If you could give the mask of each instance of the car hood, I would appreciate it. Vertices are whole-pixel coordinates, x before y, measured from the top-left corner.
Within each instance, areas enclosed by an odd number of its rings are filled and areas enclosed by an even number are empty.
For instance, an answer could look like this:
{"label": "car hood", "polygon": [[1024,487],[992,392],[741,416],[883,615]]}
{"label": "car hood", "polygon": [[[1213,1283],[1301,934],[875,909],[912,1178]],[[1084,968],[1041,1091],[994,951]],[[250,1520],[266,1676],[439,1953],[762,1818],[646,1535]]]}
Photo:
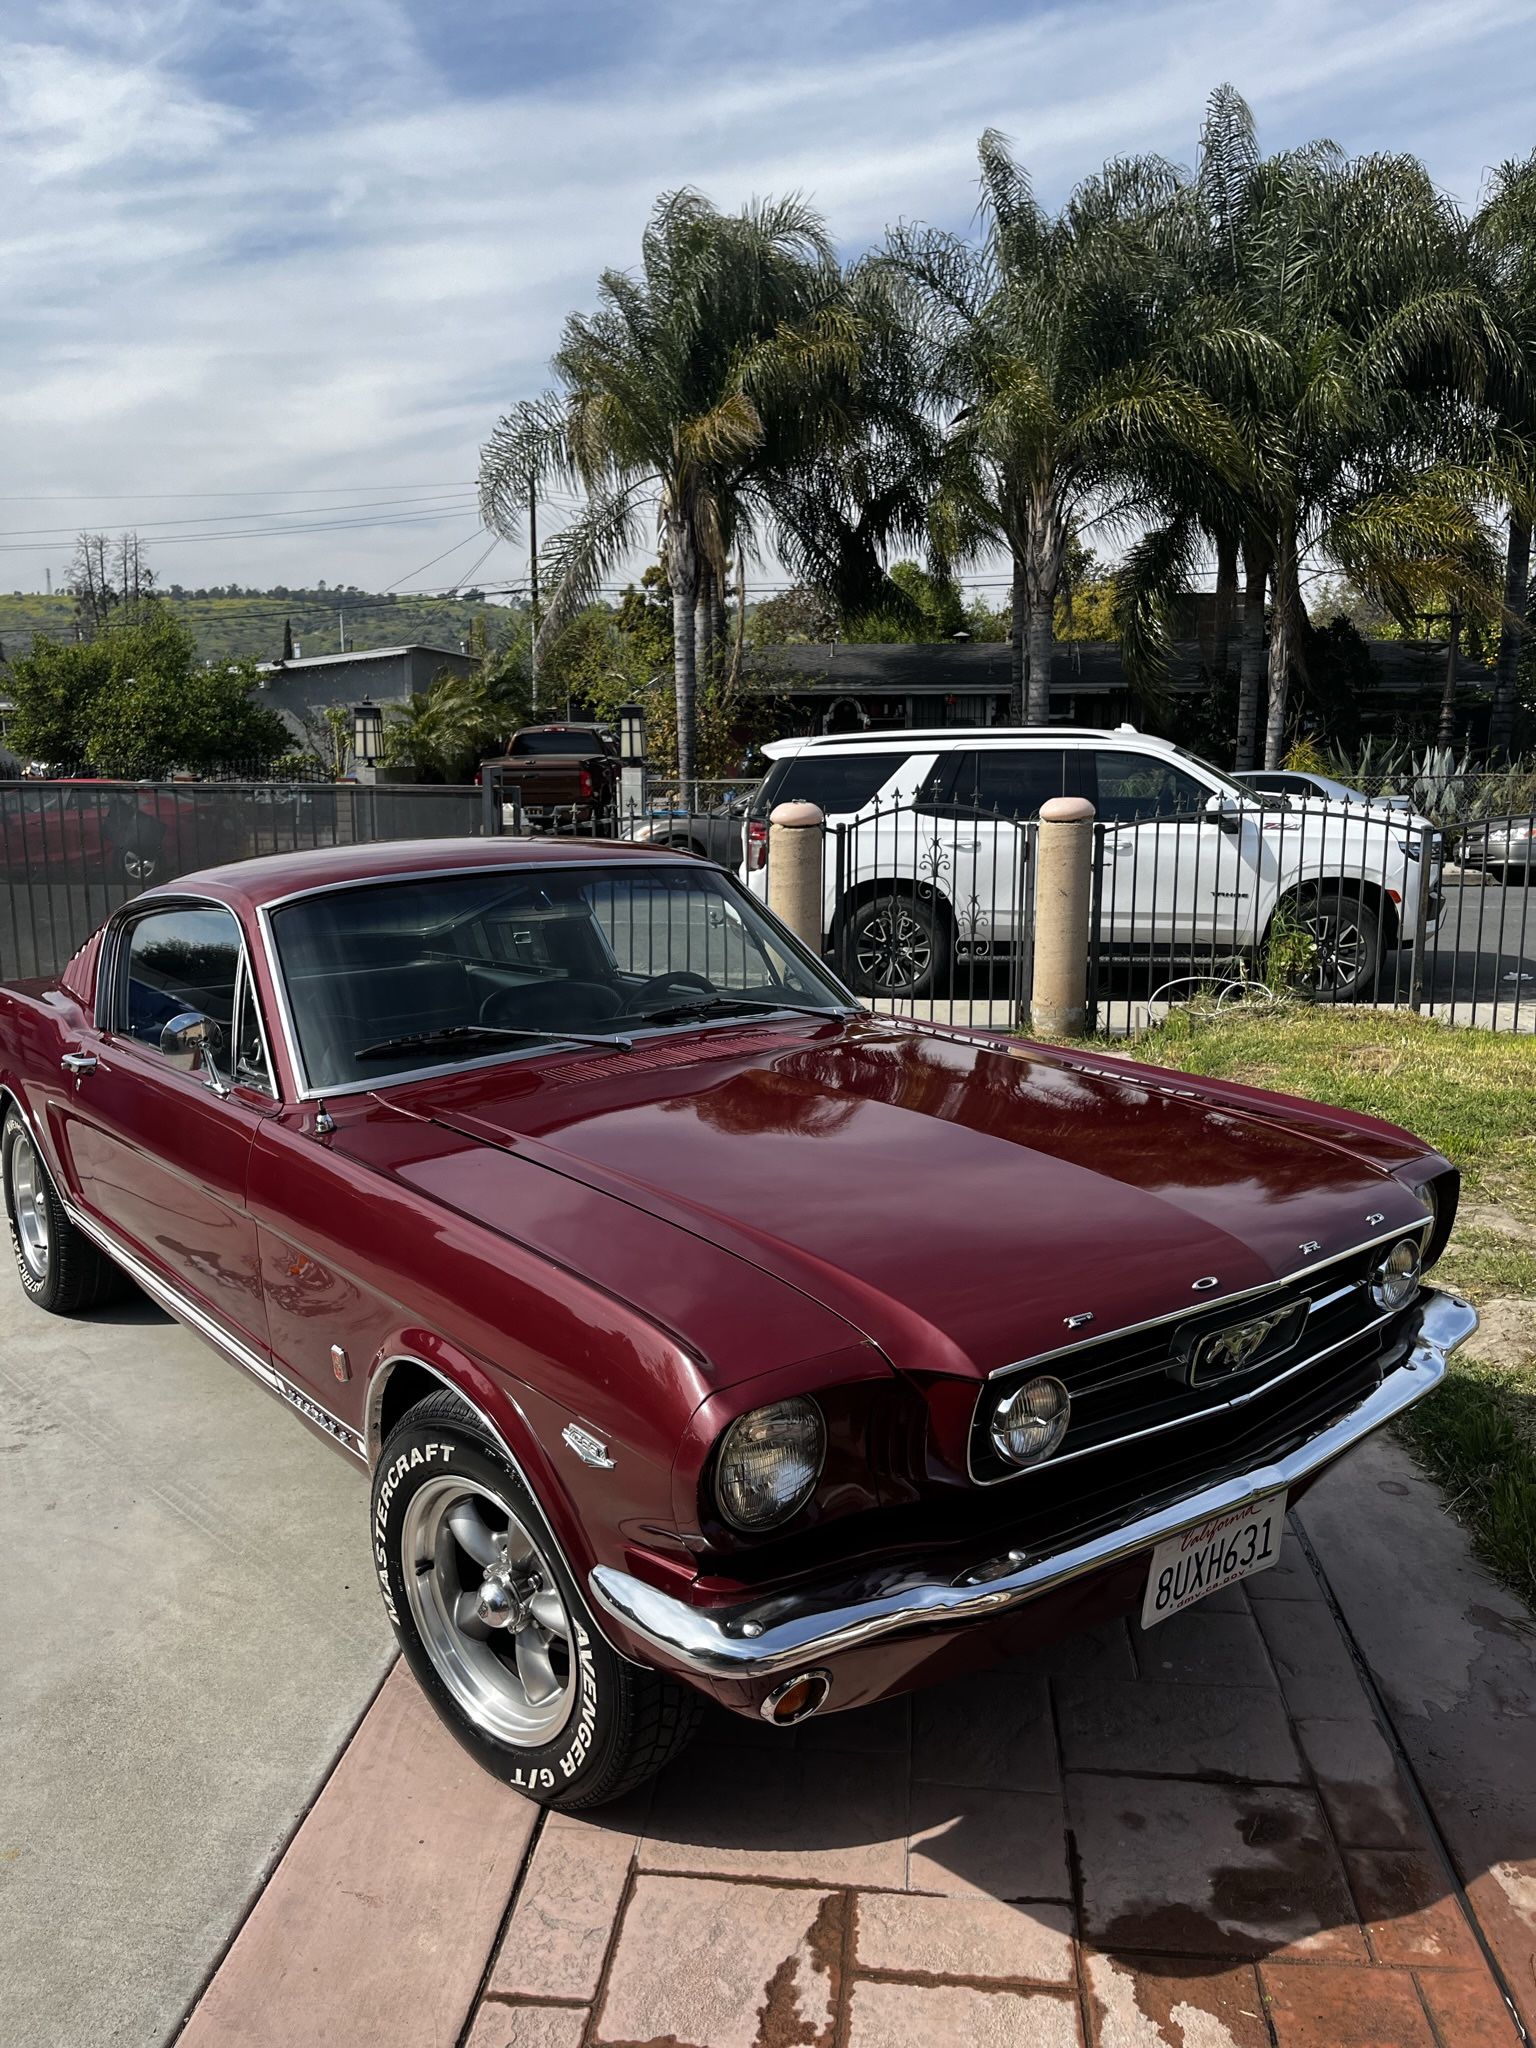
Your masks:
{"label": "car hood", "polygon": [[[636,1049],[513,1063],[410,1087],[411,1108],[462,1137],[507,1150],[676,1227],[674,1276],[688,1274],[689,1239],[762,1270],[822,1304],[901,1364],[983,1376],[1001,1364],[1062,1344],[1069,1318],[1090,1318],[1093,1335],[1222,1299],[1326,1261],[1424,1213],[1393,1169],[1430,1155],[1405,1133],[1250,1091],[1223,1089],[1152,1068],[859,1017],[691,1033]],[[581,1256],[599,1282],[610,1254],[596,1229]]]}

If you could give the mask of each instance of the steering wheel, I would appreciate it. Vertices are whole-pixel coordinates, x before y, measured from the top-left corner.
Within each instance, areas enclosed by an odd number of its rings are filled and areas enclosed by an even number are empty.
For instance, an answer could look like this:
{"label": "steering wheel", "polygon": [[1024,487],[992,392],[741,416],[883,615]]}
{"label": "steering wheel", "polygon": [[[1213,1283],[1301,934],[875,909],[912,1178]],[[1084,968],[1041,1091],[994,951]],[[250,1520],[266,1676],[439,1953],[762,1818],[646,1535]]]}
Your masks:
{"label": "steering wheel", "polygon": [[719,993],[717,987],[703,975],[690,970],[680,970],[651,976],[632,993],[629,1006],[633,1011],[652,996],[663,995],[680,988],[692,989],[708,995]]}

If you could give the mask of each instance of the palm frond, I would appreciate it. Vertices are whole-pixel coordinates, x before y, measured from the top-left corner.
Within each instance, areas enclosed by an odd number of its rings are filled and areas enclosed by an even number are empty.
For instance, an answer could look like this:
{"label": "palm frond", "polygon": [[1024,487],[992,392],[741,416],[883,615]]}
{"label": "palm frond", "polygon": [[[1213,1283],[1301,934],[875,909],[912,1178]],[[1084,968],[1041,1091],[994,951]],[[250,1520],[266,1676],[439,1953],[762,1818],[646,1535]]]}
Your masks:
{"label": "palm frond", "polygon": [[536,644],[542,656],[575,615],[596,597],[602,584],[638,546],[644,522],[645,494],[658,488],[659,479],[653,476],[635,479],[608,492],[591,497],[576,518],[547,542],[539,558],[548,596]]}

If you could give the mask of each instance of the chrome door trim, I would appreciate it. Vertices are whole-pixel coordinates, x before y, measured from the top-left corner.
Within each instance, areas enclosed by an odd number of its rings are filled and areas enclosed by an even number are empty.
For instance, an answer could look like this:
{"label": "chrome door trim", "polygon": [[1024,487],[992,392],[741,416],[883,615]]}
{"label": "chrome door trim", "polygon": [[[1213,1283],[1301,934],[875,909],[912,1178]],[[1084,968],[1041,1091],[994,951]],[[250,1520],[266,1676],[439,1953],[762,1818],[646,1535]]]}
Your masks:
{"label": "chrome door trim", "polygon": [[175,1316],[328,1435],[360,1463],[367,1464],[362,1438],[351,1428],[215,1320],[126,1246],[117,1234],[60,1196],[70,1222],[129,1274],[142,1289]]}

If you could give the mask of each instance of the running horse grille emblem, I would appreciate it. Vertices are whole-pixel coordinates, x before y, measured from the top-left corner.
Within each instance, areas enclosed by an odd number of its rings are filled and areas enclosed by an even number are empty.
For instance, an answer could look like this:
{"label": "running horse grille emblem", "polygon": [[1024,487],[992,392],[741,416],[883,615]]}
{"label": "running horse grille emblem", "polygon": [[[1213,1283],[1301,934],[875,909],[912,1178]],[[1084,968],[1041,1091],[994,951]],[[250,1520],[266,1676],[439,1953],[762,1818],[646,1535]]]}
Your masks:
{"label": "running horse grille emblem", "polygon": [[1308,1315],[1307,1301],[1285,1305],[1241,1322],[1186,1338],[1183,1356],[1169,1369],[1189,1386],[1204,1386],[1242,1374],[1291,1350],[1299,1340]]}

